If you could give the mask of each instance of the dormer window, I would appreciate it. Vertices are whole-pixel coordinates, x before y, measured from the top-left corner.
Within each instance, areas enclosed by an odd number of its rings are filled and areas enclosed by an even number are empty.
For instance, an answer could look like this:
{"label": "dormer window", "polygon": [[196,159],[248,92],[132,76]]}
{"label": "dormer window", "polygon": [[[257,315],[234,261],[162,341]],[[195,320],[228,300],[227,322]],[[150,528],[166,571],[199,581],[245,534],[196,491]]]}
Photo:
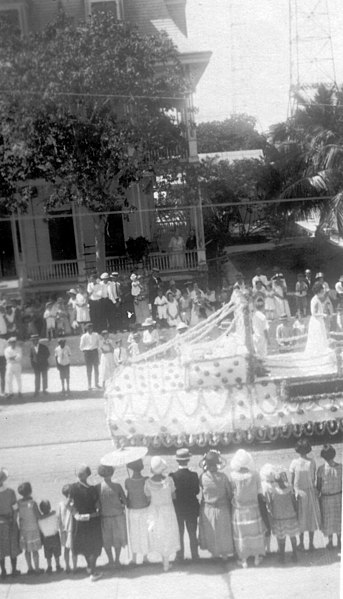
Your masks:
{"label": "dormer window", "polygon": [[28,33],[28,25],[27,10],[27,6],[25,1],[6,2],[0,2],[0,21],[3,21],[14,33],[18,33],[18,35],[24,35]]}
{"label": "dormer window", "polygon": [[85,0],[86,18],[87,18],[99,12],[110,13],[115,15],[116,19],[121,20],[123,19],[122,0]]}

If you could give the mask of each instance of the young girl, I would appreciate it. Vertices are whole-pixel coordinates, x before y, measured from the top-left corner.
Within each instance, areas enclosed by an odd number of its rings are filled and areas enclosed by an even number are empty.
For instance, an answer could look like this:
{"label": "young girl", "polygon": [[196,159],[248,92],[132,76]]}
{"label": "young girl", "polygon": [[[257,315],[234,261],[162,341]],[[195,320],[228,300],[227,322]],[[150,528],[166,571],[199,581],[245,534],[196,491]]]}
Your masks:
{"label": "young girl", "polygon": [[145,481],[144,491],[145,495],[150,499],[150,503],[148,517],[149,543],[149,551],[157,553],[162,557],[163,565],[163,569],[166,573],[170,568],[169,560],[172,554],[176,553],[180,548],[179,530],[175,511],[173,503],[175,496],[175,486],[172,478],[163,474],[167,468],[166,462],[160,456],[154,456],[151,460],[151,468],[152,476]]}
{"label": "young girl", "polygon": [[336,462],[335,459],[336,452],[332,445],[324,445],[320,455],[326,462],[318,468],[317,479],[317,488],[320,494],[319,499],[322,518],[322,531],[325,536],[328,536],[329,541],[327,546],[328,550],[333,548],[333,534],[337,534],[337,548],[341,550],[341,530],[342,508],[342,464]]}
{"label": "young girl", "polygon": [[304,534],[306,530],[309,534],[309,550],[314,551],[314,531],[320,529],[320,512],[317,492],[314,486],[316,474],[316,467],[315,460],[307,456],[312,450],[311,446],[307,439],[300,439],[296,445],[295,451],[299,454],[298,458],[293,460],[290,466],[290,471],[292,478],[292,483],[297,501],[297,507],[300,535],[300,543],[298,548],[303,551],[304,549]]}
{"label": "young girl", "polygon": [[104,330],[101,332],[100,347],[100,360],[99,371],[100,379],[104,389],[105,387],[106,381],[112,377],[115,369],[114,356],[113,354],[114,350],[114,344],[110,338],[108,330]]}
{"label": "young girl", "polygon": [[[32,488],[30,482],[23,482],[18,488],[18,492],[22,499],[19,499],[18,503],[20,538],[20,546],[25,552],[25,557],[28,568],[28,574],[39,574],[43,571],[39,569],[39,554],[38,552],[42,545],[38,522],[40,518],[40,513],[37,504],[32,498]],[[32,558],[34,565],[34,570],[32,566]]]}
{"label": "young girl", "polygon": [[41,514],[40,520],[38,522],[41,533],[45,557],[47,561],[47,568],[46,573],[51,574],[52,572],[52,557],[54,557],[55,561],[56,572],[60,572],[62,569],[60,565],[61,545],[59,533],[58,518],[56,512],[51,510],[51,505],[49,501],[45,500],[46,501],[41,501],[39,506]]}
{"label": "young girl", "polygon": [[[104,479],[98,486],[103,544],[108,559],[108,566],[113,567],[120,565],[120,557],[121,549],[127,546],[127,535],[125,511],[126,497],[121,485],[117,482],[112,481],[112,477],[114,473],[114,468],[110,466],[99,465],[98,474]],[[115,550],[115,561],[114,563],[112,552],[112,546]]]}
{"label": "young girl", "polygon": [[179,324],[180,320],[179,311],[179,307],[178,300],[176,299],[171,291],[170,290],[167,294],[167,303],[168,301],[167,310],[167,320],[169,327],[175,327]]}
{"label": "young girl", "polygon": [[46,324],[46,332],[48,340],[50,341],[54,338],[55,334],[56,320],[56,311],[54,308],[54,302],[49,300],[46,304],[45,309],[43,316],[45,320]]}
{"label": "young girl", "polygon": [[72,558],[72,562],[73,572],[75,572],[77,568],[77,555],[74,554],[72,550],[72,521],[73,521],[71,508],[69,502],[70,492],[71,486],[67,484],[63,486],[62,493],[67,500],[60,502],[58,510],[58,519],[61,544],[64,549],[65,572],[70,573],[70,553]]}
{"label": "young girl", "polygon": [[149,500],[144,492],[144,488],[147,477],[142,476],[142,471],[144,467],[143,461],[140,459],[130,463],[126,467],[132,471],[132,477],[125,480],[125,488],[127,492],[128,524],[129,540],[134,562],[138,564],[138,555],[143,555],[143,562],[147,560],[147,555],[149,550],[148,539],[148,516]]}
{"label": "young girl", "polygon": [[285,549],[286,537],[290,536],[293,554],[293,561],[297,562],[297,542],[296,537],[299,533],[299,529],[296,508],[296,501],[293,488],[288,482],[286,473],[281,467],[275,471],[275,484],[268,489],[266,493],[266,500],[271,519],[271,525],[273,534],[277,537],[279,552],[279,559],[280,563],[284,563],[285,557]]}
{"label": "young girl", "polygon": [[154,300],[154,304],[156,311],[156,319],[160,327],[164,328],[168,327],[167,320],[167,310],[168,302],[166,297],[163,292],[162,288],[159,287],[157,291],[158,294]]}

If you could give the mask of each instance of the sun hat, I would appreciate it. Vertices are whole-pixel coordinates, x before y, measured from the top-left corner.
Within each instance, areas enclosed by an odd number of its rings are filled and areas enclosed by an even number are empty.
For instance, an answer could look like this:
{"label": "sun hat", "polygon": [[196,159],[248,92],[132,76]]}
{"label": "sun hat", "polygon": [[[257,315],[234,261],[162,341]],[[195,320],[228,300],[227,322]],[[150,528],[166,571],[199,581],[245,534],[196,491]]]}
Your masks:
{"label": "sun hat", "polygon": [[10,337],[8,340],[8,344],[13,343],[15,343],[17,340],[18,339],[14,336]]}
{"label": "sun hat", "polygon": [[101,331],[101,334],[102,336],[106,334],[109,334],[109,331],[105,329]]}
{"label": "sun hat", "polygon": [[7,469],[3,468],[1,468],[0,471],[0,484],[4,482],[7,479],[9,474]]}
{"label": "sun hat", "polygon": [[324,460],[329,461],[335,458],[336,454],[336,452],[333,446],[329,444],[325,444],[323,447],[323,449],[321,451],[321,456]]}
{"label": "sun hat", "polygon": [[199,464],[199,465],[202,469],[206,471],[210,466],[216,465],[218,470],[219,469],[223,469],[226,465],[226,460],[222,457],[220,452],[216,450],[212,449],[211,449],[204,455]]}
{"label": "sun hat", "polygon": [[109,274],[106,272],[105,272],[101,274],[100,277],[101,280],[104,280],[109,278]]}
{"label": "sun hat", "polygon": [[162,474],[167,468],[167,464],[164,459],[163,459],[159,456],[154,456],[151,458],[150,467],[153,474]]}
{"label": "sun hat", "polygon": [[262,481],[269,482],[274,482],[275,478],[275,468],[272,464],[268,463],[267,463],[261,468],[260,473],[260,477]]}
{"label": "sun hat", "polygon": [[254,462],[252,457],[250,453],[243,449],[239,449],[234,455],[231,461],[231,469],[235,471],[239,471],[240,469],[245,468],[251,471],[255,470]]}
{"label": "sun hat", "polygon": [[147,327],[154,326],[156,324],[156,320],[155,322],[152,317],[147,317],[144,321],[141,326],[143,327]]}
{"label": "sun hat", "polygon": [[176,451],[175,459],[179,462],[189,461],[191,459],[192,455],[189,450],[188,448],[181,448]]}
{"label": "sun hat", "polygon": [[182,322],[181,322],[177,325],[176,330],[183,330],[188,329],[188,325],[186,323]]}
{"label": "sun hat", "polygon": [[72,294],[77,295],[77,291],[75,289],[71,288],[68,292],[67,290],[67,294]]}
{"label": "sun hat", "polygon": [[312,451],[312,448],[308,440],[306,439],[299,439],[296,444],[295,449],[295,451],[301,455],[306,455]]}
{"label": "sun hat", "polygon": [[39,339],[39,335],[37,334],[32,334],[30,337],[31,340],[38,339]]}

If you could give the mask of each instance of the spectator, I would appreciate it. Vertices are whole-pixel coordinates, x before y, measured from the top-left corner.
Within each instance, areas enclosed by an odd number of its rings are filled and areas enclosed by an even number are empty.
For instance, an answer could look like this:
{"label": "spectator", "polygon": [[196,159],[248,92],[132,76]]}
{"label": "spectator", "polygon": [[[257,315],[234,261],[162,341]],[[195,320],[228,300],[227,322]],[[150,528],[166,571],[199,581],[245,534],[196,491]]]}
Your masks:
{"label": "spectator", "polygon": [[[37,504],[32,498],[32,488],[30,482],[23,482],[18,488],[18,493],[22,498],[18,500],[19,523],[20,535],[20,548],[25,551],[25,557],[27,564],[29,575],[42,573],[42,571],[39,567],[39,550],[42,545],[40,532],[38,522],[41,516]],[[32,566],[32,561],[33,559],[34,570]]]}
{"label": "spectator", "polygon": [[255,272],[255,275],[252,280],[252,283],[253,291],[256,287],[256,283],[259,282],[261,283],[264,289],[266,289],[268,284],[268,280],[266,276],[267,275],[262,274],[262,272],[261,268],[257,268]]}
{"label": "spectator", "polygon": [[169,287],[169,288],[166,293],[166,297],[168,294],[168,293],[172,293],[172,294],[177,301],[179,301],[182,295],[180,289],[177,288],[175,280],[170,280]]}
{"label": "spectator", "polygon": [[303,320],[302,312],[298,311],[294,322],[293,324],[292,331],[293,336],[300,336],[304,335],[306,330],[306,326]]}
{"label": "spectator", "polygon": [[59,297],[56,302],[55,307],[56,305],[56,331],[58,336],[70,335],[71,330],[68,313],[65,303],[62,297]]}
{"label": "spectator", "polygon": [[161,328],[165,328],[168,327],[167,318],[167,312],[168,302],[166,297],[163,293],[162,287],[158,287],[157,294],[153,302],[154,308],[154,313],[156,314],[156,318],[158,323]]}
{"label": "spectator", "polygon": [[295,288],[296,305],[297,311],[301,313],[301,315],[305,317],[307,312],[307,300],[308,288],[307,284],[305,280],[304,274],[300,273],[297,276],[297,282]]}
{"label": "spectator", "polygon": [[275,317],[275,307],[274,294],[271,282],[268,282],[265,294],[265,313],[268,321],[273,321]]}
{"label": "spectator", "polygon": [[126,350],[122,345],[122,339],[118,338],[115,343],[116,346],[113,353],[115,366],[118,367],[126,363],[127,361],[127,354]]}
{"label": "spectator", "polygon": [[[111,466],[100,465],[98,469],[98,474],[104,479],[97,487],[99,499],[103,545],[108,559],[108,566],[113,567],[120,565],[120,556],[122,548],[126,547],[128,542],[127,535],[126,517],[125,515],[126,497],[123,488],[117,481],[113,481],[114,468]],[[112,546],[115,551],[115,563],[113,559]]]}
{"label": "spectator", "polygon": [[129,337],[128,338],[128,348],[129,356],[130,358],[134,358],[140,354],[139,345],[140,335],[137,333],[130,333]]}
{"label": "spectator", "polygon": [[196,249],[197,247],[197,241],[196,237],[195,230],[193,227],[190,231],[186,241],[186,250],[191,251]]}
{"label": "spectator", "polygon": [[55,356],[57,368],[59,372],[62,388],[62,395],[70,396],[70,371],[71,353],[71,349],[66,343],[66,339],[59,339],[58,344],[55,350]]}
{"label": "spectator", "polygon": [[78,328],[78,324],[76,318],[76,297],[77,293],[75,289],[71,288],[67,293],[69,297],[67,304],[68,314],[69,312],[69,318],[71,330],[74,334],[75,332]]}
{"label": "spectator", "polygon": [[101,329],[110,329],[111,323],[111,310],[112,306],[109,297],[109,282],[110,284],[109,273],[105,272],[100,275],[101,293],[101,301],[100,305],[101,311],[100,313],[101,317],[98,323],[98,327],[101,323]]}
{"label": "spectator", "polygon": [[41,501],[39,506],[41,514],[40,518],[38,521],[39,528],[41,533],[44,550],[44,554],[47,561],[47,567],[46,574],[52,574],[52,558],[54,556],[56,572],[60,572],[62,569],[60,565],[61,545],[59,533],[58,518],[56,512],[51,510],[51,505],[49,501],[45,500],[46,501]]}
{"label": "spectator", "polygon": [[101,312],[102,308],[102,304],[101,300],[102,296],[102,287],[100,279],[95,273],[89,277],[87,288],[88,297],[89,305],[90,319],[93,324],[95,332],[100,333],[101,329],[100,325],[102,320]]}
{"label": "spectator", "polygon": [[8,472],[5,468],[0,468],[0,529],[1,533],[0,554],[0,558],[1,580],[5,579],[7,575],[5,561],[8,556],[10,558],[12,570],[12,578],[17,576],[21,573],[17,569],[17,557],[21,551],[19,544],[19,532],[17,522],[18,506],[15,491],[4,484],[8,477]]}
{"label": "spectator", "polygon": [[17,385],[18,397],[22,397],[22,383],[21,379],[22,367],[22,352],[21,348],[17,345],[17,341],[16,337],[10,337],[8,340],[8,345],[4,351],[6,362],[6,385],[8,397],[11,398],[13,397],[13,379],[15,378]]}
{"label": "spectator", "polygon": [[70,556],[71,554],[73,568],[73,572],[76,573],[77,563],[77,555],[75,555],[72,549],[72,508],[70,504],[70,497],[71,485],[68,484],[63,486],[62,493],[65,497],[65,501],[60,502],[59,506],[58,515],[61,544],[64,549],[64,553],[65,569],[66,573],[70,573]]}
{"label": "spectator", "polygon": [[258,358],[263,359],[267,358],[268,349],[268,345],[269,339],[268,332],[269,328],[267,319],[264,313],[264,303],[263,298],[258,298],[256,301],[256,310],[253,315],[252,319],[253,341],[255,352]]}
{"label": "spectator", "polygon": [[135,315],[137,324],[142,324],[146,318],[150,315],[149,305],[146,297],[144,287],[142,276],[138,277],[134,272],[130,277],[131,283],[131,294],[133,298]]}
{"label": "spectator", "polygon": [[6,336],[4,335],[0,335],[0,389],[1,395],[2,397],[5,393],[5,382],[6,366],[5,349],[7,346]]}
{"label": "spectator", "polygon": [[79,286],[77,292],[75,300],[76,314],[76,320],[80,328],[83,334],[85,330],[85,325],[90,322],[89,308],[88,303],[87,295],[83,287]]}
{"label": "spectator", "polygon": [[190,294],[187,288],[185,288],[182,293],[182,295],[179,301],[179,307],[181,320],[188,326],[190,324],[191,314],[191,306],[192,304]]}
{"label": "spectator", "polygon": [[155,326],[156,322],[150,317],[143,322],[142,326],[144,329],[142,339],[143,344],[147,349],[151,349],[157,346],[159,342],[159,335],[157,330]]}
{"label": "spectator", "polygon": [[7,332],[7,327],[5,315],[5,307],[2,305],[0,305],[0,335],[2,336],[6,336]]}
{"label": "spectator", "polygon": [[306,269],[305,272],[305,283],[307,284],[308,288],[308,295],[310,298],[311,290],[313,285],[312,274],[310,269]]}
{"label": "spectator", "polygon": [[109,335],[109,331],[104,330],[101,332],[100,345],[100,378],[103,388],[105,388],[106,381],[112,377],[115,369],[114,358],[113,354],[114,350],[114,346],[112,341]]}
{"label": "spectator", "polygon": [[259,280],[258,279],[255,283],[255,285],[252,292],[252,298],[253,296],[254,300],[257,300],[257,298],[262,298],[260,299],[265,300],[266,296],[266,288],[263,283]]}
{"label": "spectator", "polygon": [[[151,307],[152,318],[154,319],[158,318],[158,304],[155,303],[155,300],[159,294],[159,290],[162,289],[162,280],[159,274],[159,270],[157,267],[153,267],[152,272],[149,278],[148,283],[148,287],[149,303]],[[163,290],[162,293],[163,296]]]}
{"label": "spectator", "polygon": [[85,332],[80,339],[80,349],[84,354],[88,384],[88,390],[92,390],[92,373],[94,369],[95,388],[100,389],[99,381],[99,357],[100,339],[98,333],[94,332],[92,323],[85,324]]}
{"label": "spectator", "polygon": [[[324,292],[323,304],[324,312],[330,318],[333,314],[333,307],[332,302],[330,296],[330,289],[329,285],[324,279],[324,273],[320,272],[316,274],[315,283],[318,283],[323,286]],[[329,319],[327,319],[328,323]]]}
{"label": "spectator", "polygon": [[8,336],[12,336],[16,335],[16,312],[12,304],[7,304],[5,310],[5,318],[7,330],[7,334]]}
{"label": "spectator", "polygon": [[337,310],[339,306],[340,307],[343,308],[343,275],[341,275],[338,282],[335,285],[335,289],[337,297]]}
{"label": "spectator", "polygon": [[290,315],[290,311],[289,304],[287,298],[287,286],[284,277],[282,273],[276,273],[272,279],[272,290],[273,288],[275,306],[276,316],[278,318],[285,314],[289,319]]}
{"label": "spectator", "polygon": [[116,332],[122,328],[122,298],[121,285],[119,281],[119,273],[115,271],[111,273],[108,292],[108,296],[111,303],[110,309],[111,311],[110,319],[111,319],[110,325],[110,329],[112,332]]}
{"label": "spectator", "polygon": [[168,291],[170,292],[167,292],[167,303],[168,301],[167,310],[167,322],[170,328],[171,327],[176,327],[179,323],[180,321],[179,308],[178,302],[176,298],[173,294],[172,291]]}
{"label": "spectator", "polygon": [[50,341],[55,337],[56,319],[57,310],[54,307],[54,302],[51,300],[46,303],[45,308],[43,315],[46,325],[46,334],[49,341]]}
{"label": "spectator", "polygon": [[170,240],[168,247],[170,254],[170,269],[176,269],[185,268],[185,243],[184,239],[177,228],[175,231]]}
{"label": "spectator", "polygon": [[38,335],[31,335],[32,345],[30,351],[30,358],[35,377],[35,385],[34,398],[39,394],[42,381],[42,388],[44,394],[48,393],[47,389],[48,385],[48,372],[49,362],[48,362],[50,353],[47,346],[40,342]]}

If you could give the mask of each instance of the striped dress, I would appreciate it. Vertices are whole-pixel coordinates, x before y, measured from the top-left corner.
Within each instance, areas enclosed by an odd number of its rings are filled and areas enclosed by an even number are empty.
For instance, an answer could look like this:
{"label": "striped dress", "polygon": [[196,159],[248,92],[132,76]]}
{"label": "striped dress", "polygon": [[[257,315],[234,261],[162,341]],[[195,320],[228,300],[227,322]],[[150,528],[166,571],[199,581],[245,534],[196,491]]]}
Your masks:
{"label": "striped dress", "polygon": [[324,535],[341,534],[342,506],[342,464],[336,463],[332,466],[326,463],[319,467],[317,475],[318,485],[321,490],[319,499],[322,519],[322,524],[321,529]]}
{"label": "striped dress", "polygon": [[258,498],[258,494],[262,494],[261,482],[258,472],[234,472],[231,473],[231,481],[234,493],[232,502],[233,510],[233,526],[234,542],[237,555],[241,560],[245,560],[251,556],[260,556],[265,554],[264,528],[259,508]]}
{"label": "striped dress", "polygon": [[299,534],[299,528],[295,504],[295,498],[293,488],[288,485],[284,488],[282,488],[278,485],[274,485],[267,493],[266,497],[271,517],[271,526],[273,534],[279,539],[283,539],[287,536],[293,537]]}
{"label": "striped dress", "polygon": [[301,533],[307,531],[313,532],[320,529],[321,522],[319,504],[317,491],[315,487],[316,465],[314,459],[300,456],[299,458],[293,460],[290,466],[290,471],[294,478],[294,489],[297,500],[299,528]]}

